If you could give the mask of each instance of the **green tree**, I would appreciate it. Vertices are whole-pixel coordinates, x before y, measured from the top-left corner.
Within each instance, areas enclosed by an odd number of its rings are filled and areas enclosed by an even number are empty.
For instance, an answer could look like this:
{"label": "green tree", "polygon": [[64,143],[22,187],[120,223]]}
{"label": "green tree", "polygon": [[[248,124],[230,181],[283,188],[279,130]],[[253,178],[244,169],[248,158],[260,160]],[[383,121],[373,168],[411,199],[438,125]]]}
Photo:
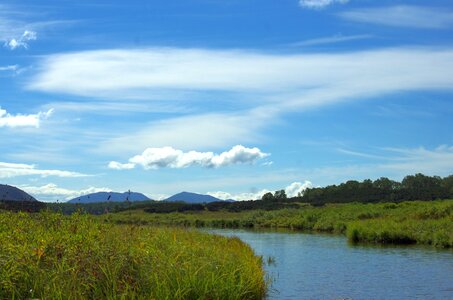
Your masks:
{"label": "green tree", "polygon": [[274,199],[277,201],[282,202],[286,200],[287,200],[287,196],[285,190],[282,189],[282,190],[275,191],[274,195]]}
{"label": "green tree", "polygon": [[263,195],[261,200],[266,201],[274,201],[274,196],[271,192],[267,192],[269,193],[266,193]]}

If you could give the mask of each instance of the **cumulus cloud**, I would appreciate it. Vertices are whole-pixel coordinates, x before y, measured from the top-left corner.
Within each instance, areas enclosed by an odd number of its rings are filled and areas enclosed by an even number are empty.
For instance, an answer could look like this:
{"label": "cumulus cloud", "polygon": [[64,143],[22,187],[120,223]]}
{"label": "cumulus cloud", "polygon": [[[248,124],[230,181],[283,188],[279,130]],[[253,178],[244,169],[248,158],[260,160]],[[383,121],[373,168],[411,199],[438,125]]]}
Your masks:
{"label": "cumulus cloud", "polygon": [[120,163],[115,161],[110,161],[112,162],[109,162],[108,166],[110,169],[121,170],[128,169],[132,169],[136,166],[135,165],[134,163]]}
{"label": "cumulus cloud", "polygon": [[300,195],[298,194],[303,194],[304,191],[308,188],[312,188],[313,186],[311,182],[309,181],[304,181],[303,183],[299,182],[294,182],[285,188],[286,195],[289,197],[294,197]]}
{"label": "cumulus cloud", "polygon": [[19,37],[10,39],[5,42],[4,46],[12,50],[14,50],[21,47],[25,49],[28,49],[30,41],[38,39],[37,38],[37,33],[33,31],[25,30],[23,34]]}
{"label": "cumulus cloud", "polygon": [[[220,199],[225,200],[232,199],[238,201],[253,200],[257,200],[261,199],[263,195],[269,192],[275,192],[267,189],[263,189],[256,192],[248,192],[233,194],[226,192],[221,191],[213,192],[208,192],[207,194]],[[305,181],[303,182],[294,182],[284,188],[285,192],[288,197],[294,197],[299,195],[299,193],[303,194],[304,191],[308,188],[314,187],[310,181]]]}
{"label": "cumulus cloud", "polygon": [[326,7],[330,5],[338,3],[339,4],[345,4],[349,2],[349,0],[300,0],[299,3],[300,6],[305,8],[314,9],[321,9]]}
{"label": "cumulus cloud", "polygon": [[23,185],[19,187],[37,198],[37,199],[45,201],[68,200],[84,195],[99,192],[108,192],[112,191],[111,189],[102,187],[100,188],[93,187],[89,187],[85,189],[76,190],[63,188],[59,187],[56,184],[51,183],[41,186],[33,186]]}
{"label": "cumulus cloud", "polygon": [[357,9],[339,13],[339,16],[350,21],[400,27],[422,28],[431,29],[448,29],[453,27],[453,11],[445,8],[440,9],[425,7],[403,5],[375,8],[367,8]]}
{"label": "cumulus cloud", "polygon": [[55,170],[37,169],[35,165],[15,163],[0,162],[0,178],[8,178],[20,176],[27,176],[36,175],[44,177],[50,176],[65,177],[83,177],[88,175],[76,172],[67,171],[59,170]]}
{"label": "cumulus cloud", "polygon": [[0,107],[0,127],[8,127],[12,128],[21,127],[32,127],[39,128],[41,121],[49,118],[52,114],[54,110],[50,109],[46,112],[40,112],[36,114],[30,114],[26,115],[22,114],[13,115],[9,113],[5,110]]}
{"label": "cumulus cloud", "polygon": [[257,160],[268,156],[269,154],[263,152],[257,148],[248,148],[241,145],[236,145],[228,151],[223,152],[219,154],[215,154],[212,152],[202,152],[192,151],[184,152],[169,146],[160,148],[147,148],[142,154],[131,157],[128,163],[122,163],[111,161],[108,166],[110,168],[119,170],[124,169],[131,169],[138,165],[142,166],[144,169],[175,168],[185,168],[191,166],[199,166],[209,168],[215,168],[238,164],[254,163]]}

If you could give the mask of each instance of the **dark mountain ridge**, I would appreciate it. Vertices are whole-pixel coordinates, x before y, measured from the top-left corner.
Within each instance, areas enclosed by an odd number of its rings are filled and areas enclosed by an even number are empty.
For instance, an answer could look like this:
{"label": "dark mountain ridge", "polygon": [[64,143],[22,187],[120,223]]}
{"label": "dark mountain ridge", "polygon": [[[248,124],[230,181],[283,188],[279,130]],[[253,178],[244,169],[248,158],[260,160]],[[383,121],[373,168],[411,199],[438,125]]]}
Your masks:
{"label": "dark mountain ridge", "polygon": [[33,201],[33,202],[37,201],[36,199],[24,191],[18,188],[13,186],[0,184],[0,200],[5,201]]}
{"label": "dark mountain ridge", "polygon": [[89,203],[110,202],[123,202],[128,201],[132,202],[152,200],[142,193],[132,192],[128,192],[121,193],[117,192],[99,192],[85,195],[69,200],[68,203]]}
{"label": "dark mountain ridge", "polygon": [[209,195],[200,194],[188,192],[183,192],[176,194],[164,200],[164,201],[173,202],[180,201],[188,203],[207,203],[223,201],[223,200],[217,198]]}

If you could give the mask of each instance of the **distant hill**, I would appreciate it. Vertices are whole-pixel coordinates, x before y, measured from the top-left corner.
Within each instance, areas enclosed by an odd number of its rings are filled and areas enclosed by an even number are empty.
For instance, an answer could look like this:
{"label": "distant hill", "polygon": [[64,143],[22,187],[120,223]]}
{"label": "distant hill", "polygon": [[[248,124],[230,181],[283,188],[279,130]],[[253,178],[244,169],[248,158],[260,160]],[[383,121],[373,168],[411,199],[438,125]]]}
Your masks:
{"label": "distant hill", "polygon": [[131,202],[152,200],[148,198],[148,197],[141,193],[133,192],[126,192],[122,193],[114,192],[98,192],[96,193],[88,194],[69,200],[68,203],[88,203],[111,202],[124,202],[127,200]]}
{"label": "distant hill", "polygon": [[217,198],[209,195],[205,195],[201,194],[186,192],[183,192],[176,194],[164,200],[167,201],[171,201],[173,202],[178,201],[182,201],[188,203],[208,203],[213,202],[224,201],[222,200]]}
{"label": "distant hill", "polygon": [[0,200],[13,201],[37,201],[36,199],[27,193],[22,190],[18,188],[13,186],[0,184]]}

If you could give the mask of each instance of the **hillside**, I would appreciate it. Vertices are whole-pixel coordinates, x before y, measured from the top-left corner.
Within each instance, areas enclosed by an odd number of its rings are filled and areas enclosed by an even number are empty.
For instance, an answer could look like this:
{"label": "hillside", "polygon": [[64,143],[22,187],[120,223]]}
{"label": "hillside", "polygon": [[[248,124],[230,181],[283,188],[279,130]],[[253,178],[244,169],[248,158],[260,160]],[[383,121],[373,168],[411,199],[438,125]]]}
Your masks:
{"label": "hillside", "polygon": [[148,198],[148,197],[141,193],[133,192],[126,192],[122,193],[114,192],[98,192],[94,193],[85,195],[69,200],[68,203],[88,203],[111,202],[123,202],[128,201],[132,202],[152,200]]}
{"label": "hillside", "polygon": [[13,186],[0,184],[0,201],[30,201],[37,201],[36,199],[24,191],[18,188]]}

